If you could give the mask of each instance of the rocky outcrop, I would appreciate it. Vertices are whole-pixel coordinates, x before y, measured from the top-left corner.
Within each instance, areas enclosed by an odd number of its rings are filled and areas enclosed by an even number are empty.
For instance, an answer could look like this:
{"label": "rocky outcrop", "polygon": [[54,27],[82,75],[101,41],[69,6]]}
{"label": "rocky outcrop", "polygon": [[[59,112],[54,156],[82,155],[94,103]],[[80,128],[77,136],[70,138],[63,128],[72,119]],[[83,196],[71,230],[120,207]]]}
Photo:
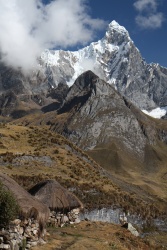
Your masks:
{"label": "rocky outcrop", "polygon": [[[155,171],[159,162],[165,156],[161,156],[161,149],[155,148],[158,144],[161,141],[165,142],[167,129],[164,122],[164,128],[162,131],[162,125],[146,115],[131,102],[126,98],[121,96],[112,86],[101,79],[91,71],[87,71],[80,76],[69,90],[62,106],[57,111],[56,117],[52,120],[50,116],[48,116],[49,121],[46,120],[53,130],[60,132],[78,146],[87,151],[100,165],[108,169],[112,168],[119,172],[122,168],[136,165],[138,169],[142,167]],[[166,149],[165,144],[163,148],[165,155]]]}
{"label": "rocky outcrop", "polygon": [[137,237],[138,235],[139,237],[139,234],[137,230],[133,227],[131,223],[129,223],[127,218],[125,214],[121,215],[120,216],[120,222],[121,226],[129,230],[133,235]]}
{"label": "rocky outcrop", "polygon": [[113,141],[123,148],[133,152],[138,156],[142,157],[145,145],[146,145],[146,139],[138,122],[135,116],[125,104],[124,100],[120,94],[110,85],[100,79],[90,71],[88,71],[79,77],[69,91],[67,96],[61,109],[58,110],[58,115],[68,112],[72,115],[67,122],[66,127],[62,132],[65,135],[80,147],[86,150],[90,150],[101,144],[108,144]]}
{"label": "rocky outcrop", "polygon": [[47,70],[36,70],[32,72],[26,76],[19,70],[15,70],[6,66],[1,63],[0,66],[0,115],[5,116],[9,116],[15,119],[19,118],[33,112],[38,112],[36,111],[41,110],[44,112],[50,111],[55,109],[55,106],[53,109],[53,103],[57,101],[58,107],[59,107],[65,97],[68,90],[68,86],[64,83],[60,82],[58,86],[54,84],[51,84],[50,77],[47,72]]}

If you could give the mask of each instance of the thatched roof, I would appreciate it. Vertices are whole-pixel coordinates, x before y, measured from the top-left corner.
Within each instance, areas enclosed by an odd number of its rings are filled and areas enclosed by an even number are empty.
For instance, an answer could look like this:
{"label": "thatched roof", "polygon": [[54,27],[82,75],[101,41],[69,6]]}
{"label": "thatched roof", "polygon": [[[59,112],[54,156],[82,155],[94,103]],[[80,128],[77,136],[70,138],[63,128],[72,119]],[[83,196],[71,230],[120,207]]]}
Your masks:
{"label": "thatched roof", "polygon": [[5,188],[12,192],[16,199],[20,207],[20,215],[24,218],[34,218],[41,222],[45,222],[48,220],[49,216],[49,211],[48,207],[31,195],[19,185],[11,178],[8,176],[4,174],[0,173],[0,180]]}
{"label": "thatched roof", "polygon": [[69,211],[74,208],[83,208],[83,204],[82,203],[75,195],[71,193],[66,189],[60,185],[57,181],[53,180],[47,180],[39,183],[29,190],[30,194],[34,195],[35,197],[48,206],[51,210],[64,211]]}

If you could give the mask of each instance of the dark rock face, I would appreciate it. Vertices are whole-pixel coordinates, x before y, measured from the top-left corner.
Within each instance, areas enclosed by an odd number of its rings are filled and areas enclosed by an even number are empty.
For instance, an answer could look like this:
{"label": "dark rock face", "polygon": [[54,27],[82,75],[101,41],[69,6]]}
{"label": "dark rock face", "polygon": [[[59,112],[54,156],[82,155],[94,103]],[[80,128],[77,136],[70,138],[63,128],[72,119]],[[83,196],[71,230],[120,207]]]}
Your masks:
{"label": "dark rock face", "polygon": [[60,103],[62,103],[64,100],[68,92],[69,87],[68,86],[66,83],[60,82],[56,88],[51,88],[48,93],[47,96],[48,97],[52,97],[50,98],[55,99]]}
{"label": "dark rock face", "polygon": [[133,152],[140,157],[142,157],[146,143],[146,139],[140,126],[135,116],[125,104],[125,102],[121,95],[111,86],[102,80],[98,78],[95,74],[89,71],[81,75],[75,82],[69,91],[62,107],[58,110],[58,114],[69,112],[71,115],[66,125],[66,129],[62,131],[65,135],[80,147],[86,150],[90,150],[101,144],[109,144],[112,140],[117,142],[118,147],[122,147],[131,152]]}
{"label": "dark rock face", "polygon": [[2,93],[6,91],[12,90],[16,93],[15,94],[23,93],[25,89],[23,83],[22,85],[23,80],[26,84],[26,80],[25,78],[21,73],[20,71],[16,71],[10,68],[6,67],[5,66],[4,64],[0,63],[0,92]]}
{"label": "dark rock face", "polygon": [[167,104],[166,92],[167,84],[167,69],[162,67],[157,64],[147,64],[142,57],[139,51],[135,46],[126,30],[122,31],[117,27],[110,25],[105,37],[104,40],[106,40],[107,44],[113,44],[119,47],[115,52],[108,50],[103,54],[99,56],[102,61],[107,66],[106,70],[103,64],[99,66],[103,68],[103,69],[107,75],[106,80],[113,85],[113,81],[115,87],[121,94],[125,96],[141,109],[145,109],[149,110],[158,106],[166,106]]}
{"label": "dark rock face", "polygon": [[4,116],[8,115],[11,111],[12,110],[13,110],[16,108],[17,104],[17,98],[15,94],[13,92],[10,91],[6,92],[7,93],[1,95],[0,102],[0,115],[4,115]]}
{"label": "dark rock face", "polygon": [[[163,160],[164,155],[167,149],[165,144],[167,143],[167,125],[162,125],[159,121],[153,120],[142,112],[127,99],[117,92],[112,86],[101,79],[91,71],[87,71],[78,78],[70,89],[61,108],[57,110],[57,115],[55,118],[55,122],[49,121],[52,129],[61,133],[82,149],[86,150],[101,166],[105,166],[108,168],[114,167],[116,171],[124,166],[141,166],[151,171],[157,171],[158,162]],[[164,146],[158,149],[158,144],[164,142]],[[161,149],[163,153],[161,155]]]}

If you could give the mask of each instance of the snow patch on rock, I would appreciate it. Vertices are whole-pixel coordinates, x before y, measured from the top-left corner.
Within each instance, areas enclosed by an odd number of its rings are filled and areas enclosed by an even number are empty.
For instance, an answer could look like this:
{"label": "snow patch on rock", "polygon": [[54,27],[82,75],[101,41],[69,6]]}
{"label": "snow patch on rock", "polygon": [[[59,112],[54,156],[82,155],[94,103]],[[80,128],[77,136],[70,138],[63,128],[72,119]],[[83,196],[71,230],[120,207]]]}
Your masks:
{"label": "snow patch on rock", "polygon": [[165,107],[159,107],[150,111],[144,110],[142,110],[142,112],[154,118],[160,119],[161,118],[166,115],[167,111],[167,106]]}

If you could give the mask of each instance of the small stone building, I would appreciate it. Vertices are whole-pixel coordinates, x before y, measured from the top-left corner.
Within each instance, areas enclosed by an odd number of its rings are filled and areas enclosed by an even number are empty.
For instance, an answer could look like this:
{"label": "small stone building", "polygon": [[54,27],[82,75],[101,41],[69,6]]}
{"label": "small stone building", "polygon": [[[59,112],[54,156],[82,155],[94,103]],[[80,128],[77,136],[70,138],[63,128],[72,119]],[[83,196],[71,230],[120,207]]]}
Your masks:
{"label": "small stone building", "polygon": [[50,214],[49,223],[56,226],[61,226],[65,224],[66,223],[78,223],[79,221],[79,213],[82,208],[83,210],[83,205],[81,201],[73,194],[59,184],[57,181],[53,180],[47,180],[41,182],[37,184],[29,190],[30,194],[33,195],[42,202],[49,207],[50,211]]}
{"label": "small stone building", "polygon": [[36,245],[41,241],[42,243],[42,237],[45,232],[45,226],[49,218],[50,212],[47,206],[38,200],[34,197],[33,197],[10,177],[4,174],[0,173],[0,181],[6,189],[12,192],[16,199],[20,207],[19,218],[16,218],[9,226],[8,230],[0,231],[0,249],[17,249],[22,244],[26,245],[26,249]]}

